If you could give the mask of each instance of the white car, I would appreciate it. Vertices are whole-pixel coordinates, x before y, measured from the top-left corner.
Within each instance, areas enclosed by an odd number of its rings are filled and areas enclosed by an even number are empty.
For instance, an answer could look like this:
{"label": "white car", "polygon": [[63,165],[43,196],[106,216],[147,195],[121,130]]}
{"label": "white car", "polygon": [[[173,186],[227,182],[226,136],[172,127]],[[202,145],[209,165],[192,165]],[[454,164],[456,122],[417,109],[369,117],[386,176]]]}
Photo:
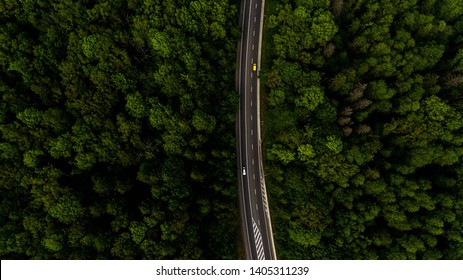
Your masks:
{"label": "white car", "polygon": [[246,168],[244,165],[242,168],[242,174],[244,175],[248,174],[246,172]]}

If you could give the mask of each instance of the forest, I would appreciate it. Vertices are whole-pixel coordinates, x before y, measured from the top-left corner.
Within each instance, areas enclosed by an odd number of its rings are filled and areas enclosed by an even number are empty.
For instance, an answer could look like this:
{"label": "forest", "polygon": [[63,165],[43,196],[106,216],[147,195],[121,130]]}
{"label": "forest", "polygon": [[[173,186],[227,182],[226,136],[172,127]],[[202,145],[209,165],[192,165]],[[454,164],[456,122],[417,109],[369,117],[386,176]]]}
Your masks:
{"label": "forest", "polygon": [[264,67],[259,75],[265,87],[265,168],[277,252],[280,259],[463,259],[463,0],[268,0],[264,53]]}
{"label": "forest", "polygon": [[[0,11],[0,257],[6,259],[241,259],[236,158],[235,120],[239,97],[234,86],[241,0],[1,0]],[[259,75],[263,88],[262,109],[266,180],[278,259],[463,259],[463,54],[463,0],[266,0],[264,63]]]}
{"label": "forest", "polygon": [[2,0],[0,7],[0,255],[4,259],[238,259],[239,215],[236,184],[235,117],[239,97],[234,88],[236,45],[240,35],[239,18],[240,0],[225,0]]}

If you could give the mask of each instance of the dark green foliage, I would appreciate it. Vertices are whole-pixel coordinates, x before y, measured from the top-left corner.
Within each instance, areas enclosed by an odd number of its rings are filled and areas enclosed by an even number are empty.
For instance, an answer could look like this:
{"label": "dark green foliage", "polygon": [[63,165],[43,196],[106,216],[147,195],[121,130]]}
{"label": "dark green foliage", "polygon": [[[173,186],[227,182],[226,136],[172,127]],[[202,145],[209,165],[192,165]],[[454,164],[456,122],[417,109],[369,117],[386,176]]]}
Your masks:
{"label": "dark green foliage", "polygon": [[49,0],[27,1],[6,0],[0,3],[0,189],[1,196],[0,225],[0,254],[1,258],[69,259],[236,259],[236,237],[239,222],[236,195],[234,121],[238,98],[233,88],[239,9],[237,1],[132,0],[126,1]]}
{"label": "dark green foliage", "polygon": [[267,27],[272,36],[267,40],[276,48],[266,49],[268,60],[263,70],[264,89],[268,96],[268,112],[266,156],[266,172],[278,256],[284,259],[463,259],[463,214],[462,210],[463,184],[463,86],[462,49],[463,3],[459,0],[431,1],[410,0],[406,1],[392,0],[360,1],[349,0],[315,1],[285,0],[267,19]]}

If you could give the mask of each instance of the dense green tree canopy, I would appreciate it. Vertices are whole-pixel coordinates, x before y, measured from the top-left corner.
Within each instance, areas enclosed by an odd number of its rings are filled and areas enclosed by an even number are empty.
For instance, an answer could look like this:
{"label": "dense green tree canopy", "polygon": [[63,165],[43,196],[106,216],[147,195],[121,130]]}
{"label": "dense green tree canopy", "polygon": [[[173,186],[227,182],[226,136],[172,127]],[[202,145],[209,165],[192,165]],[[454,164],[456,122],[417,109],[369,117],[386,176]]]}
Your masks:
{"label": "dense green tree canopy", "polygon": [[5,258],[63,259],[205,259],[237,258],[238,209],[236,196],[234,121],[238,98],[234,88],[234,67],[238,34],[239,1],[223,0],[208,1],[162,0],[40,0],[28,1],[6,0],[0,2],[0,190],[1,195],[0,226],[0,257]]}
{"label": "dense green tree canopy", "polygon": [[463,2],[459,0],[432,1],[406,0],[380,0],[362,1],[348,0],[314,1],[270,1],[266,25],[269,36],[266,41],[265,55],[267,59],[261,74],[267,99],[266,169],[277,251],[280,258],[299,259],[463,259],[463,94],[462,50],[463,46]]}

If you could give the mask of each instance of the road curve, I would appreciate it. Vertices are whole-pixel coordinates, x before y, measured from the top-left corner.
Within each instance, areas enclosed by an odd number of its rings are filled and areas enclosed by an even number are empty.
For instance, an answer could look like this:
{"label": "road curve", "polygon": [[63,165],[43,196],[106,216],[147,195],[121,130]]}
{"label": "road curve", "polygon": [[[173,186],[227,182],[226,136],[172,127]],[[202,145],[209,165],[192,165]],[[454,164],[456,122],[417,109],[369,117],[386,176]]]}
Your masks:
{"label": "road curve", "polygon": [[238,116],[237,135],[239,194],[244,244],[247,259],[258,260],[275,260],[276,256],[266,190],[262,160],[260,127],[259,84],[258,73],[260,65],[263,20],[265,0],[243,0],[242,3],[240,24],[242,28],[242,34],[238,49],[238,55],[237,84],[240,95],[240,103]]}

